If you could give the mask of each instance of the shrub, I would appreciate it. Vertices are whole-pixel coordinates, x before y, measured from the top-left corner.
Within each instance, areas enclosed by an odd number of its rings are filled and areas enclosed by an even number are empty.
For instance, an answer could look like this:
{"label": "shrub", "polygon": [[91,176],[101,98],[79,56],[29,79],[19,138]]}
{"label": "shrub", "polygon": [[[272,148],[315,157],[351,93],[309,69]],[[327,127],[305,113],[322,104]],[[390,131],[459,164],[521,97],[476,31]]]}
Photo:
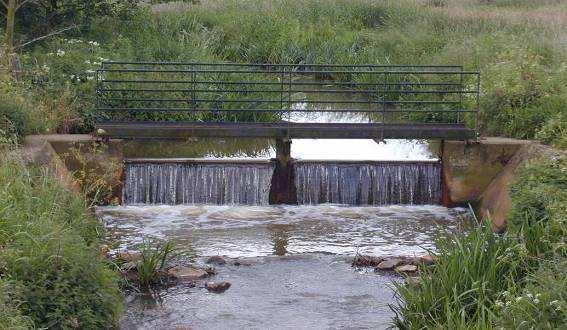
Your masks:
{"label": "shrub", "polygon": [[567,248],[565,240],[567,233],[567,157],[559,154],[556,158],[531,164],[525,167],[519,174],[517,180],[510,190],[513,204],[508,223],[511,231],[518,234],[523,240],[528,250],[533,257],[541,258],[557,255],[567,257]]}
{"label": "shrub", "polygon": [[31,329],[33,328],[33,324],[30,319],[22,315],[19,309],[19,303],[17,295],[19,291],[14,286],[4,280],[0,280],[0,329],[5,330],[16,330]]}
{"label": "shrub", "polygon": [[122,299],[117,287],[117,280],[115,275],[106,265],[100,254],[99,241],[101,231],[98,222],[84,211],[86,207],[83,200],[73,196],[61,187],[48,175],[38,169],[26,169],[19,160],[9,156],[2,160],[0,167],[0,244],[0,263],[2,267],[3,277],[16,285],[20,291],[21,303],[18,307],[22,315],[30,318],[37,327],[54,328],[106,328],[115,325],[122,307]]}

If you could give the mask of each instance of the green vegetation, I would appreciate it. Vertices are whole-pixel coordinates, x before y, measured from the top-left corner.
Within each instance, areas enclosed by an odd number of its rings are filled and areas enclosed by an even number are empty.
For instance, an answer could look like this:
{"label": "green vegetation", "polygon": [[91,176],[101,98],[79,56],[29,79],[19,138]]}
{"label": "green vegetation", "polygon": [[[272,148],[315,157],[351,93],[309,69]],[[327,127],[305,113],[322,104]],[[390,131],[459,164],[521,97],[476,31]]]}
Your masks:
{"label": "green vegetation", "polygon": [[101,255],[99,241],[101,234],[98,222],[87,212],[85,202],[62,188],[48,175],[38,169],[28,169],[11,151],[4,154],[0,164],[0,287],[2,293],[0,301],[0,324],[9,328],[43,327],[48,328],[104,328],[114,326],[122,309],[122,298],[117,286],[117,278],[106,264]]}
{"label": "green vegetation", "polygon": [[141,255],[136,267],[137,274],[140,287],[145,290],[158,283],[163,279],[166,269],[167,262],[172,258],[172,254],[174,251],[174,246],[173,242],[169,241],[161,243],[153,243],[146,241],[141,248]]}
{"label": "green vegetation", "polygon": [[[3,86],[20,100],[16,102],[23,112],[44,113],[41,123],[33,122],[36,116],[30,115],[18,132],[89,132],[97,115],[93,111],[94,71],[102,60],[221,61],[264,63],[445,64],[462,65],[467,69],[482,71],[480,128],[483,134],[527,138],[541,138],[544,142],[565,147],[565,120],[567,105],[567,75],[565,63],[567,50],[561,36],[567,25],[567,5],[559,1],[537,1],[510,0],[380,1],[364,0],[306,1],[302,0],[264,1],[209,0],[205,1],[168,3],[136,7],[120,6],[84,21],[82,29],[66,31],[66,36],[58,35],[24,47],[20,55],[25,73],[17,86]],[[223,120],[252,120],[232,115]],[[464,98],[469,107],[475,106],[473,98]]]}
{"label": "green vegetation", "polygon": [[[89,133],[98,115],[94,110],[95,71],[104,60],[151,61],[223,61],[261,63],[430,64],[462,65],[467,69],[482,71],[480,126],[483,134],[535,139],[562,148],[567,147],[567,45],[564,38],[567,27],[567,4],[559,0],[385,0],[281,0],[208,0],[138,6],[131,1],[27,1],[5,0],[6,4],[23,4],[9,13],[0,6],[0,34],[7,36],[0,50],[0,266],[0,328],[53,327],[105,328],[114,325],[122,307],[115,277],[99,255],[99,226],[85,210],[85,202],[69,195],[41,170],[26,168],[19,159],[10,156],[13,143],[27,133]],[[420,287],[400,287],[397,325],[403,328],[439,327],[444,328],[552,328],[567,324],[567,294],[565,232],[567,193],[565,157],[525,168],[513,191],[514,210],[508,233],[498,237],[483,225],[469,234],[441,244],[438,263],[423,273]],[[167,254],[149,249],[140,266],[142,283],[153,283]],[[100,200],[99,176],[85,172],[78,175],[87,184],[89,198]],[[229,115],[222,120],[252,120]],[[468,106],[474,106],[473,98],[464,99]],[[363,81],[366,77],[349,77]]]}
{"label": "green vegetation", "polygon": [[541,328],[548,329],[559,328],[567,323],[567,281],[564,275],[567,268],[567,247],[566,243],[567,225],[567,157],[563,155],[545,162],[531,164],[523,169],[513,188],[513,207],[508,230],[504,235],[494,235],[490,225],[479,226],[470,233],[461,235],[450,241],[440,243],[437,263],[420,274],[421,285],[417,286],[398,285],[400,304],[395,309],[398,315],[395,322],[401,328],[437,328],[460,329],[515,328],[524,329]]}

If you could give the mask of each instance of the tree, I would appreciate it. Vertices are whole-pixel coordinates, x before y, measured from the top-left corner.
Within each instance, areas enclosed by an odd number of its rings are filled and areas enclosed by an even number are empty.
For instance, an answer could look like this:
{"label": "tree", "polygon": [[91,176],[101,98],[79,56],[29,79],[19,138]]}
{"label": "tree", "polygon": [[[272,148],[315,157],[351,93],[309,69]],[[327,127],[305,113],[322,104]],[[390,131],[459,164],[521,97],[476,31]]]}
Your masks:
{"label": "tree", "polygon": [[4,6],[6,10],[6,19],[5,44],[5,50],[6,56],[10,57],[14,51],[14,40],[15,28],[16,12],[21,9],[23,5],[31,0],[0,0]]}

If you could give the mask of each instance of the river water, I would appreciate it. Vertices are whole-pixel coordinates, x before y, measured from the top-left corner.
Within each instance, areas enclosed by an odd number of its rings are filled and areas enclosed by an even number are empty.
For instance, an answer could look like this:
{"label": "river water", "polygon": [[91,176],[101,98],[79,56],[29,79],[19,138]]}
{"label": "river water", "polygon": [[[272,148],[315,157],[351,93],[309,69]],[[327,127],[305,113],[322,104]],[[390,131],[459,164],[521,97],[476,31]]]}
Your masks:
{"label": "river water", "polygon": [[128,303],[128,309],[121,326],[126,329],[174,329],[178,328],[211,329],[290,329],[386,328],[391,321],[392,313],[388,305],[396,303],[391,283],[402,279],[398,276],[351,268],[350,262],[356,253],[380,256],[412,256],[425,254],[427,249],[435,249],[434,241],[461,229],[466,223],[464,209],[449,209],[439,206],[352,207],[335,205],[303,206],[196,206],[138,206],[102,207],[97,209],[97,214],[112,234],[116,250],[132,250],[146,238],[173,239],[179,249],[194,262],[203,263],[206,257],[219,255],[242,261],[247,266],[235,266],[230,263],[217,267],[218,273],[212,280],[232,282],[232,287],[223,294],[208,293],[205,289],[179,285],[160,292],[158,297],[132,296]]}
{"label": "river water", "polygon": [[[166,199],[172,197],[186,205],[133,205],[96,208],[97,215],[107,228],[114,251],[136,250],[145,239],[173,240],[186,262],[201,264],[210,256],[222,256],[232,261],[239,260],[239,267],[232,262],[216,267],[218,274],[209,279],[213,281],[229,281],[232,285],[229,290],[221,294],[210,293],[198,283],[196,287],[182,284],[155,292],[152,296],[132,295],[128,297],[126,314],[121,321],[121,329],[381,329],[390,326],[393,314],[389,305],[397,303],[391,284],[404,278],[392,273],[377,273],[370,269],[356,269],[351,267],[352,258],[358,253],[376,256],[419,256],[435,249],[435,241],[467,227],[467,212],[463,209],[449,209],[436,205],[409,205],[363,206],[328,204],[286,206],[266,205],[265,194],[259,194],[250,205],[242,205],[239,198],[229,198],[232,205],[204,205],[209,199],[197,198],[190,194],[196,190],[174,192],[172,183],[150,201],[154,203],[176,204]],[[332,161],[433,161],[437,159],[434,149],[426,141],[392,140],[293,140],[291,156],[301,162]],[[201,161],[246,159],[266,161],[275,156],[274,141],[263,139],[194,139],[184,142],[127,142],[123,153],[128,158],[197,158]],[[361,122],[369,119],[330,113],[307,119],[309,112],[288,120],[303,121]],[[162,181],[178,182],[177,177],[171,175]],[[231,176],[236,183],[245,172]],[[223,191],[222,196],[232,196],[234,191]],[[178,177],[193,178],[197,176],[183,174]],[[226,188],[238,185],[222,183]],[[148,181],[155,176],[150,173]],[[136,174],[137,179],[145,176]]]}

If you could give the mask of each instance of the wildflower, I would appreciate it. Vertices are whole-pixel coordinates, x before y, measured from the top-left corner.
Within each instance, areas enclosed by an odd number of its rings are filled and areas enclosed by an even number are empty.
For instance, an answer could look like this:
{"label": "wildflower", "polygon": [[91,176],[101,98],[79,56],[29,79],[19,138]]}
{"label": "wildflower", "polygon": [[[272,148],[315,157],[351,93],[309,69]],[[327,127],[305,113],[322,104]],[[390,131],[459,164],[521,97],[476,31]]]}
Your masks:
{"label": "wildflower", "polygon": [[91,45],[97,47],[95,46],[99,46],[99,43],[95,41],[89,41],[88,43]]}
{"label": "wildflower", "polygon": [[527,297],[531,299],[532,297],[533,299],[533,295],[530,293],[526,294]]}
{"label": "wildflower", "polygon": [[536,298],[536,299],[533,300],[535,304],[537,304],[541,301],[540,300]]}
{"label": "wildflower", "polygon": [[503,302],[498,300],[498,301],[495,302],[495,305],[498,307],[503,307],[504,305],[504,303]]}
{"label": "wildflower", "polygon": [[60,57],[65,55],[65,51],[64,51],[60,49],[58,49],[56,54]]}
{"label": "wildflower", "polygon": [[550,302],[551,307],[552,306],[559,303],[559,301],[558,300],[554,300]]}
{"label": "wildflower", "polygon": [[85,73],[90,74],[96,73],[95,72],[95,71],[90,69],[88,70],[86,70]]}
{"label": "wildflower", "polygon": [[94,79],[94,77],[92,76],[87,76],[86,79],[90,81]]}
{"label": "wildflower", "polygon": [[90,60],[85,60],[85,64],[89,64],[90,65],[91,64]]}

